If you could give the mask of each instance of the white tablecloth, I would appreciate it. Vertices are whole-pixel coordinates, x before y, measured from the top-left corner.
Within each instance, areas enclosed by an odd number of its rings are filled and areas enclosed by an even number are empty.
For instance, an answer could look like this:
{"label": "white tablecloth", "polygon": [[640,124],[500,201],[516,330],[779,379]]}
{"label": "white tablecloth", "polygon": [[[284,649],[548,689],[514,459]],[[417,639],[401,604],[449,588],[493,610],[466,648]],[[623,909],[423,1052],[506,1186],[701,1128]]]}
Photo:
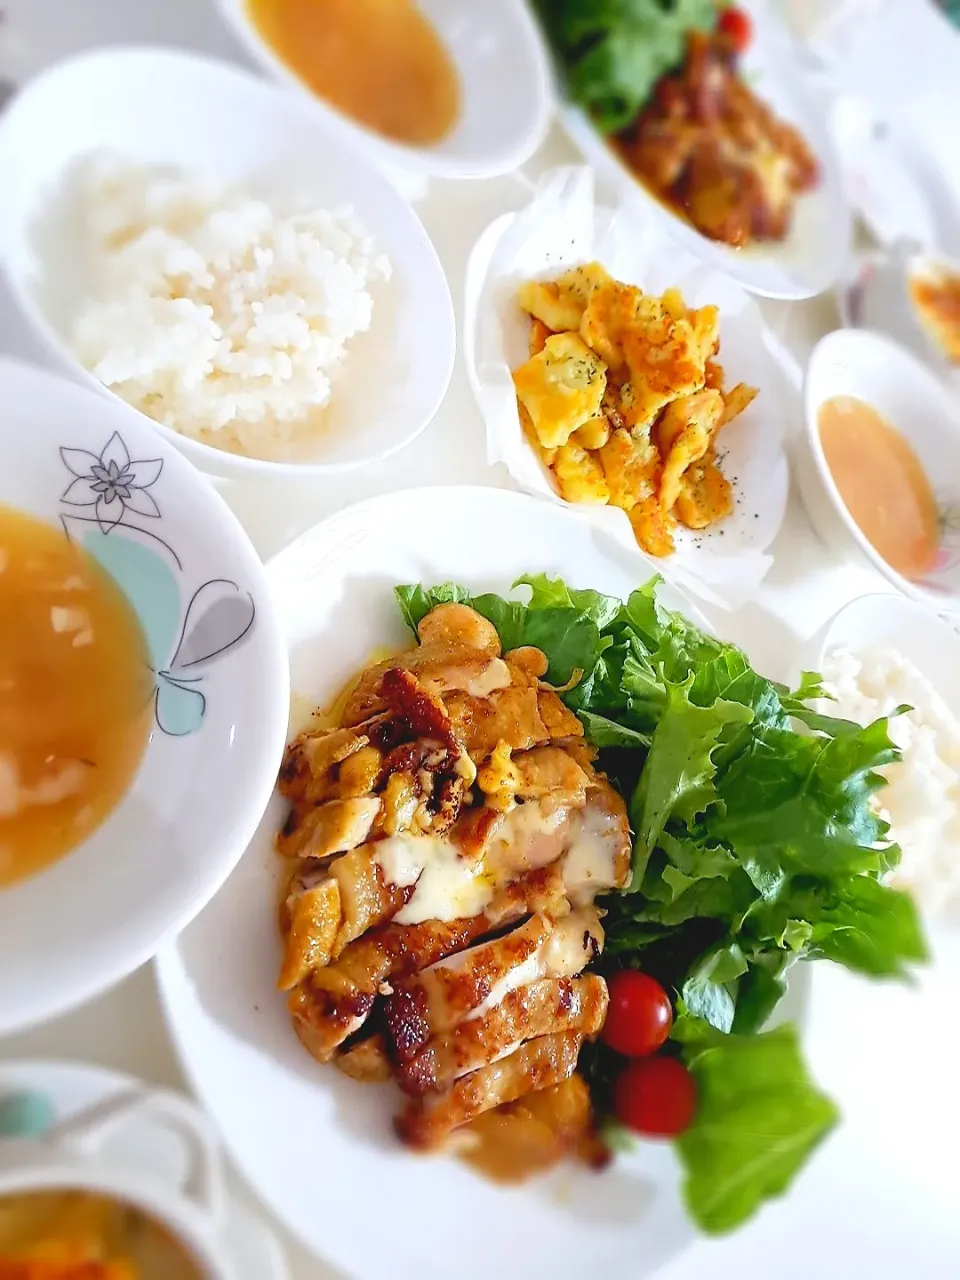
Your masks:
{"label": "white tablecloth", "polygon": [[[846,1124],[822,1150],[788,1198],[731,1239],[699,1245],[662,1274],[664,1280],[773,1274],[781,1280],[841,1280],[902,1276],[907,1280],[955,1280],[960,1273],[960,1184],[954,1152],[960,1151],[960,1125],[954,1080],[958,1056],[956,963],[943,963],[915,991],[880,989],[823,966],[816,979],[807,1047],[814,1071],[845,1109]],[[408,486],[459,482],[505,484],[507,478],[485,464],[482,426],[460,362],[439,416],[415,444],[386,464],[296,490],[236,484],[224,492],[265,558],[307,526],[350,501]],[[6,7],[19,71],[29,74],[70,51],[108,41],[157,41],[191,47],[243,61],[206,0],[8,0]],[[866,572],[832,565],[793,495],[760,605],[751,605],[723,619],[724,634],[747,645],[756,663],[777,673],[828,616],[853,596],[884,585]],[[183,1078],[163,1025],[149,967],[88,1006],[32,1032],[0,1042],[0,1056],[74,1057],[125,1070],[159,1084],[183,1088]],[[447,270],[456,303],[460,303],[466,257],[477,235],[495,215],[524,203],[525,187],[511,177],[482,183],[434,183],[416,204]],[[802,364],[817,338],[838,322],[831,299],[799,304],[763,303],[766,320]],[[0,284],[0,349],[43,362]],[[277,1225],[288,1249],[293,1280],[320,1280],[335,1273],[310,1256]],[[527,168],[528,175],[575,158],[567,140],[555,132]]]}

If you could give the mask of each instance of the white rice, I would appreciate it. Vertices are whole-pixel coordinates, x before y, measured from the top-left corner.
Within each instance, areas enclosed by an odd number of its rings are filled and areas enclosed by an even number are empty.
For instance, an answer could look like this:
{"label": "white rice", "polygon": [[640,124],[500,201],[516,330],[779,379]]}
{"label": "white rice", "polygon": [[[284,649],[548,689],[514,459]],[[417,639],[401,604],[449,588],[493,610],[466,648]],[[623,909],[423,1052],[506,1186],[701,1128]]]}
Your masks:
{"label": "white rice", "polygon": [[876,648],[857,654],[839,647],[827,654],[823,665],[824,687],[838,699],[828,707],[831,713],[864,724],[891,713],[898,705],[907,704],[915,709],[890,721],[890,736],[903,752],[903,761],[884,770],[889,785],[878,795],[885,815],[892,825],[891,837],[903,847],[902,863],[891,876],[891,881],[911,891],[931,914],[960,914],[960,722],[924,675],[893,648]]}
{"label": "white rice", "polygon": [[92,292],[76,316],[72,340],[79,359],[101,382],[154,420],[217,447],[265,459],[292,456],[291,446],[317,431],[331,396],[332,377],[345,358],[350,340],[370,328],[373,306],[370,286],[390,277],[391,266],[352,211],[274,207],[244,191],[166,169],[136,165],[114,156],[97,156],[83,165],[78,182],[78,216],[84,220]]}

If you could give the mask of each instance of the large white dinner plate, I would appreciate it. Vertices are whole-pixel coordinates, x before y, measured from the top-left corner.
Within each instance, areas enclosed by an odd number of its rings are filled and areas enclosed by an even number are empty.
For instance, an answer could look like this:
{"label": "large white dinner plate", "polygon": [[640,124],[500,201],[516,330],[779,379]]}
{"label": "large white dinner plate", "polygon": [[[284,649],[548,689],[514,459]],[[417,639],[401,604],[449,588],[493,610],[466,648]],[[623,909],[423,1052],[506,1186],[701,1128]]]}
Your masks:
{"label": "large white dinner plate", "polygon": [[[312,1060],[298,1042],[275,984],[279,961],[276,913],[281,868],[271,843],[284,809],[276,797],[239,868],[204,914],[157,960],[165,1012],[187,1074],[249,1180],[306,1245],[362,1280],[487,1280],[521,1274],[529,1277],[648,1276],[696,1238],[679,1200],[672,1150],[652,1143],[600,1175],[568,1166],[522,1189],[489,1184],[453,1158],[411,1156],[394,1139],[390,1120],[398,1099],[391,1086],[361,1085]],[[561,574],[573,584],[623,596],[638,584],[638,562],[619,543],[562,508],[528,496],[482,488],[435,488],[389,495],[350,508],[305,534],[272,561],[267,572],[290,648],[294,702],[326,703],[375,648],[411,642],[392,599],[394,583],[458,580],[475,589],[508,591],[514,578],[527,571]],[[675,589],[664,587],[662,601],[706,625],[693,607]]]}
{"label": "large white dinner plate", "polygon": [[742,6],[750,12],[754,28],[753,40],[742,61],[744,78],[777,115],[798,128],[816,155],[821,169],[819,187],[797,200],[791,231],[783,241],[738,249],[709,239],[652,195],[618,158],[583,110],[567,103],[561,110],[560,117],[569,135],[601,177],[612,184],[622,199],[633,202],[667,235],[706,264],[726,274],[750,292],[766,297],[795,300],[813,296],[832,286],[844,270],[850,251],[852,224],[841,169],[821,104],[804,81],[780,22],[770,10],[775,7],[757,0]]}

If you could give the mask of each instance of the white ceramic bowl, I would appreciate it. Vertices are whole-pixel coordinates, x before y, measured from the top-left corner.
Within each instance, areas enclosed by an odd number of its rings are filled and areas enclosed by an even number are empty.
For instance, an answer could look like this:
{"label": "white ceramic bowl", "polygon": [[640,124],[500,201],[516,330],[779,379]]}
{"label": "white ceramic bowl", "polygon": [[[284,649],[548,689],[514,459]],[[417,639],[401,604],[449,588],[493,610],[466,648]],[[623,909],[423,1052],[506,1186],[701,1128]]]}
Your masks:
{"label": "white ceramic bowl", "polygon": [[[134,1091],[118,1094],[57,1125],[38,1138],[0,1138],[0,1203],[8,1196],[69,1190],[89,1193],[132,1205],[170,1233],[206,1280],[237,1280],[237,1273],[219,1237],[224,1211],[223,1174],[215,1137],[199,1110],[173,1093]],[[104,1157],[104,1148],[114,1131],[147,1120],[159,1126],[185,1150],[188,1168],[182,1186],[172,1186],[154,1175],[135,1172]]]}
{"label": "white ceramic bowl", "polygon": [[[243,852],[273,790],[288,718],[289,678],[286,652],[258,557],[237,521],[214,489],[130,409],[50,375],[12,361],[0,361],[0,502],[56,525],[98,559],[120,585],[144,627],[155,684],[155,721],[143,760],[128,793],[90,839],[40,873],[0,891],[0,1035],[66,1010],[104,989],[151,957],[163,941],[183,928],[214,894]],[[92,467],[111,469],[115,463],[117,485],[98,499]]]}
{"label": "white ceramic bowl", "polygon": [[843,647],[857,654],[869,649],[894,648],[929,680],[935,683],[938,693],[956,716],[960,717],[960,635],[950,624],[931,616],[929,610],[919,603],[897,594],[889,593],[862,596],[839,610],[808,642],[804,667],[820,672],[827,653]]}
{"label": "white ceramic bowl", "polygon": [[0,118],[0,257],[16,300],[57,361],[74,376],[101,387],[73,356],[67,338],[84,286],[77,222],[59,193],[65,173],[81,156],[99,149],[115,150],[141,162],[169,164],[228,183],[240,182],[264,194],[305,196],[325,207],[351,205],[392,261],[393,277],[377,294],[371,331],[355,340],[337,380],[315,461],[269,463],[224,452],[156,424],[152,426],[202,470],[219,477],[304,477],[348,470],[392,455],[414,439],[433,417],[448,387],[455,351],[455,324],[448,286],[436,253],[413,210],[343,130],[303,101],[249,74],[199,56],[171,51],[119,47],[82,54],[58,64],[27,85]]}
{"label": "white ceramic bowl", "polygon": [[630,201],[677,244],[757,295],[790,300],[814,296],[829,287],[842,273],[850,251],[851,220],[841,172],[820,105],[800,77],[770,5],[747,4],[754,24],[754,39],[742,62],[751,85],[777,114],[798,127],[821,163],[819,188],[797,200],[792,230],[784,241],[738,249],[707,238],[654,197],[620,160],[580,107],[564,105],[560,117],[571,138],[603,179],[613,183],[620,198]]}
{"label": "white ceramic bowl", "polygon": [[523,164],[544,140],[554,103],[549,57],[528,4],[510,0],[485,0],[479,4],[455,0],[420,0],[418,7],[435,28],[457,68],[462,86],[462,115],[448,136],[433,146],[411,146],[392,141],[348,118],[316,95],[274,53],[249,18],[247,0],[215,0],[220,13],[251,56],[272,75],[307,99],[314,111],[377,159],[431,176],[447,178],[484,178],[506,173]]}
{"label": "white ceramic bowl", "polygon": [[[804,503],[819,534],[844,558],[865,561],[905,593],[942,612],[954,609],[960,600],[960,411],[944,386],[919,360],[884,336],[865,330],[843,329],[826,336],[815,347],[804,378],[805,428],[797,449],[797,472]],[[873,548],[851,517],[829,472],[819,435],[818,416],[821,405],[836,396],[854,396],[867,402],[906,438],[915,450],[934,489],[941,512],[941,550],[934,568],[921,581],[909,581],[894,571]]]}

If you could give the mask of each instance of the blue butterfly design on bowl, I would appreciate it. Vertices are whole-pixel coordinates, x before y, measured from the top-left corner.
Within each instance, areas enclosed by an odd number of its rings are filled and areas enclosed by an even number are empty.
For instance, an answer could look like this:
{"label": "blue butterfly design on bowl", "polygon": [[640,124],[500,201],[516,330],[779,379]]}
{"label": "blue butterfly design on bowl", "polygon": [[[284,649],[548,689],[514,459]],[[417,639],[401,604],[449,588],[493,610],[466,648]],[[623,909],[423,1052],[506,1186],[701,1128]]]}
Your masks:
{"label": "blue butterfly design on bowl", "polygon": [[80,544],[113,578],[125,594],[143,629],[154,679],[155,722],[166,735],[180,737],[194,733],[202,725],[207,699],[202,687],[208,666],[239,645],[251,632],[257,615],[253,597],[231,578],[208,579],[188,594],[183,588],[183,561],[159,531],[164,528],[160,508],[151,491],[163,472],[163,458],[133,459],[119,432],[114,432],[99,455],[81,448],[60,448],[61,459],[73,478],[61,496],[61,521],[66,535]]}

